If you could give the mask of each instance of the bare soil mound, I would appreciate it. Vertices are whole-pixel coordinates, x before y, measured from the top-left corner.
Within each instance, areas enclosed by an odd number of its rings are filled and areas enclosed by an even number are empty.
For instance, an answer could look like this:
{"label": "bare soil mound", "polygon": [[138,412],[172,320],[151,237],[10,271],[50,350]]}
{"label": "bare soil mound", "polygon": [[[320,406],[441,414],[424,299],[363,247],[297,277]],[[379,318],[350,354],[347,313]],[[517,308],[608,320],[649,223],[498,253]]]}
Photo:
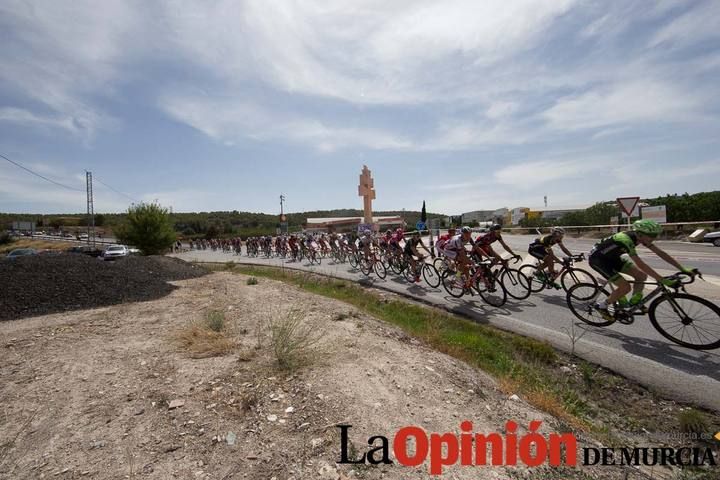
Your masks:
{"label": "bare soil mound", "polygon": [[157,299],[170,293],[176,287],[166,282],[198,277],[208,273],[205,269],[173,258],[163,257],[131,257],[109,262],[78,254],[61,254],[29,256],[0,261],[0,321],[80,309],[92,308],[122,303]]}

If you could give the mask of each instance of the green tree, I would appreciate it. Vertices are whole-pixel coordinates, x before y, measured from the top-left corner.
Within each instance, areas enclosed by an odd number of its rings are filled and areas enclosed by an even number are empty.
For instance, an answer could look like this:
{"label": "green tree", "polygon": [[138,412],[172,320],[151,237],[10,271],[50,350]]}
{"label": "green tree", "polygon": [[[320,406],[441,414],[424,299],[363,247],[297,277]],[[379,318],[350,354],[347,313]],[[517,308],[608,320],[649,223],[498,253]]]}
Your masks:
{"label": "green tree", "polygon": [[176,238],[169,214],[169,210],[156,203],[140,203],[129,208],[125,222],[115,229],[116,237],[123,243],[137,247],[144,255],[152,255],[161,253],[171,247]]}

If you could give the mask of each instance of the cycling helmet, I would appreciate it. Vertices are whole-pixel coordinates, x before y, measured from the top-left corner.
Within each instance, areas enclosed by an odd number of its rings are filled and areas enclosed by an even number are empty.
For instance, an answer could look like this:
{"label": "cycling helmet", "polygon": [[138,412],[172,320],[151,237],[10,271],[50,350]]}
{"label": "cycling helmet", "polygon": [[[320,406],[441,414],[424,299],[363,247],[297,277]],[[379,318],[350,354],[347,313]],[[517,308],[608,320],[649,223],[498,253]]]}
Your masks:
{"label": "cycling helmet", "polygon": [[466,226],[463,226],[461,230],[462,233],[471,233],[472,231],[470,227]]}
{"label": "cycling helmet", "polygon": [[652,220],[638,220],[633,223],[633,230],[639,233],[653,237],[657,236],[662,232],[662,227],[656,222]]}
{"label": "cycling helmet", "polygon": [[503,227],[499,224],[493,224],[489,229],[491,231],[495,231],[503,229],[501,228]]}
{"label": "cycling helmet", "polygon": [[565,230],[563,228],[559,227],[554,227],[552,228],[551,229],[551,234],[554,235],[560,236],[565,234]]}

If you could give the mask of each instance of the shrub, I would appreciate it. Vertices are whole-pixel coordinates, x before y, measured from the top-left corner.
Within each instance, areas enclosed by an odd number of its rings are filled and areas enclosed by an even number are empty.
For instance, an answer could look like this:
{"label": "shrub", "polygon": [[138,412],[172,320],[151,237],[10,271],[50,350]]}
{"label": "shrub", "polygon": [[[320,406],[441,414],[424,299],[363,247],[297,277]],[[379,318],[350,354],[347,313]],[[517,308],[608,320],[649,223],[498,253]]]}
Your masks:
{"label": "shrub", "polygon": [[708,433],[710,430],[710,426],[706,417],[700,412],[691,408],[681,411],[678,415],[678,420],[680,431],[684,433],[693,433],[697,434]]}
{"label": "shrub", "polygon": [[297,310],[292,310],[284,317],[269,321],[272,348],[279,367],[284,370],[293,370],[307,363],[311,358],[315,345],[321,340],[323,332],[313,322],[306,322],[304,312]]}
{"label": "shrub", "polygon": [[208,312],[206,319],[206,324],[209,329],[215,332],[222,332],[225,328],[225,316],[223,312],[215,310]]}
{"label": "shrub", "polygon": [[156,203],[142,203],[129,208],[126,221],[115,230],[116,236],[120,242],[136,247],[141,250],[143,254],[148,255],[158,254],[170,248],[175,241],[176,237],[169,215],[169,210]]}
{"label": "shrub", "polygon": [[13,242],[13,239],[8,232],[1,232],[0,235],[0,245],[2,245],[9,244]]}
{"label": "shrub", "polygon": [[258,282],[257,278],[253,277],[251,277],[247,279],[247,285],[257,285],[258,283]]}

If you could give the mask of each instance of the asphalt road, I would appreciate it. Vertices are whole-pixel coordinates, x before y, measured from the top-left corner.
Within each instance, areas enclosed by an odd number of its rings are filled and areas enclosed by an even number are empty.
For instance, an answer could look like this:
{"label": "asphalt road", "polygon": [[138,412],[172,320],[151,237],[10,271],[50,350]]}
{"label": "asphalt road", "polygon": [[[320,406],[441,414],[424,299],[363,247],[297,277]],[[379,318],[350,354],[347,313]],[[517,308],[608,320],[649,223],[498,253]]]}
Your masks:
{"label": "asphalt road", "polygon": [[[590,327],[577,320],[566,306],[564,291],[547,291],[535,294],[523,301],[509,300],[505,306],[498,308],[487,306],[479,296],[460,299],[451,298],[442,287],[431,289],[425,284],[410,284],[400,277],[390,275],[383,281],[371,276],[371,286],[391,291],[462,314],[476,321],[549,342],[555,347],[568,352],[573,348],[579,357],[606,367],[670,397],[720,411],[720,351],[695,351],[675,345],[660,335],[645,317],[638,317],[633,325],[616,324],[605,328]],[[188,261],[215,262],[232,261],[300,269],[352,280],[359,280],[365,277],[347,264],[334,264],[326,258],[320,267],[278,259],[251,258],[207,250],[187,252],[175,255]],[[720,249],[676,242],[662,242],[660,246],[684,263],[716,273],[720,267]],[[720,278],[707,277],[711,281],[692,284],[688,290],[713,300],[717,304],[720,300]],[[525,253],[531,236],[507,236],[507,242],[520,253]],[[565,242],[573,253],[587,252],[594,242],[590,240],[571,240]],[[650,260],[653,266],[660,266],[659,259]]]}

